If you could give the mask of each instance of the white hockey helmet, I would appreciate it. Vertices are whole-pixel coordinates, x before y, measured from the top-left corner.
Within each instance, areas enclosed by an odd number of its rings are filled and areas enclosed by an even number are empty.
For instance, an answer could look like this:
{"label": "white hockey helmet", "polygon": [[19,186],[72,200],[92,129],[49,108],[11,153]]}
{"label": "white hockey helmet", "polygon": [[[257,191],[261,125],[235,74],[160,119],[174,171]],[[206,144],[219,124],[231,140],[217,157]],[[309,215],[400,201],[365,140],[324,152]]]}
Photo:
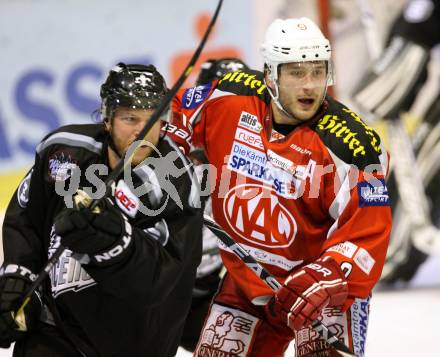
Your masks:
{"label": "white hockey helmet", "polygon": [[331,60],[331,47],[329,41],[322,33],[316,24],[308,18],[302,17],[303,18],[285,19],[287,20],[277,19],[271,23],[266,32],[264,42],[261,47],[262,54],[269,71],[269,78],[276,83],[278,78],[278,67],[280,64],[294,62],[327,61],[327,86],[334,84],[333,72]]}

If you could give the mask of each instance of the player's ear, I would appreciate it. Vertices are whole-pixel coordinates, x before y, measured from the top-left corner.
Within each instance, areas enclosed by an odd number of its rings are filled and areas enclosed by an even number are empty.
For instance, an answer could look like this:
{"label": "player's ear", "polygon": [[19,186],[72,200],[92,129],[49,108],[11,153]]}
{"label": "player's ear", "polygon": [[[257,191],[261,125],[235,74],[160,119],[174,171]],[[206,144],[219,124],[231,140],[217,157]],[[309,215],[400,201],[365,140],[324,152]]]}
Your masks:
{"label": "player's ear", "polygon": [[264,73],[264,77],[266,85],[267,85],[270,89],[275,90],[275,85],[271,79],[267,69],[265,69]]}
{"label": "player's ear", "polygon": [[111,130],[111,120],[108,119],[110,118],[105,118],[103,121],[104,127],[106,131],[110,132]]}
{"label": "player's ear", "polygon": [[268,65],[265,62],[264,64],[263,72],[264,74],[264,79],[265,83],[270,89],[274,90],[275,86],[275,85],[271,79],[270,73],[270,69]]}

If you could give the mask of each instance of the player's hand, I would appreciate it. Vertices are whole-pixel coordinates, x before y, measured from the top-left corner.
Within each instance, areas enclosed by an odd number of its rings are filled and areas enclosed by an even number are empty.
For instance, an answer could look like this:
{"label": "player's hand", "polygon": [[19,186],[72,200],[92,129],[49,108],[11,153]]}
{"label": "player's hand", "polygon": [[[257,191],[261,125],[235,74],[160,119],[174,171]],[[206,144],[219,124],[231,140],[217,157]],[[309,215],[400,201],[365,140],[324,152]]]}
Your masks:
{"label": "player's hand", "polygon": [[79,210],[68,208],[63,209],[57,216],[54,223],[55,231],[61,238],[61,244],[76,253],[81,254],[87,254],[90,259],[89,264],[100,264],[113,263],[127,257],[131,252],[132,248],[131,239],[131,227],[127,220],[120,210],[107,198],[103,200],[103,204],[99,213],[91,212],[87,207]]}
{"label": "player's hand", "polygon": [[342,271],[336,261],[330,257],[325,257],[319,259],[313,263],[306,265],[287,278],[280,290],[276,293],[275,300],[274,309],[276,313],[280,314],[289,327],[293,330],[298,330],[302,327],[306,327],[316,320],[325,306],[339,307],[343,305],[347,298],[348,289],[346,280]]}
{"label": "player's hand", "polygon": [[24,267],[13,264],[8,264],[0,267],[0,347],[8,349],[11,343],[24,337],[27,332],[37,323],[41,310],[41,302],[36,292],[32,295],[31,299],[22,312],[14,321],[15,314],[23,302],[23,298],[32,282],[31,278],[35,279],[37,277],[31,271]]}
{"label": "player's hand", "polygon": [[167,136],[173,140],[184,154],[187,155],[189,154],[191,147],[191,137],[193,131],[188,119],[183,113],[179,113],[173,112],[171,122],[163,126],[162,130],[165,131]]}

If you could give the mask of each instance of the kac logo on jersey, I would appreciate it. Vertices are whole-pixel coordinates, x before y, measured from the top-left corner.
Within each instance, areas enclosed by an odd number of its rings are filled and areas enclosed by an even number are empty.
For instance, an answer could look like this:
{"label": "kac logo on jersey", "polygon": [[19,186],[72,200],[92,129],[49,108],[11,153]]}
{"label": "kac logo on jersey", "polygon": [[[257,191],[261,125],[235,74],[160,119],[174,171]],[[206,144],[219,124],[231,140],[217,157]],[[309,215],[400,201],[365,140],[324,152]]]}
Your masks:
{"label": "kac logo on jersey", "polygon": [[271,187],[255,184],[244,184],[232,188],[226,195],[223,205],[223,209],[226,220],[235,233],[247,241],[257,245],[272,248],[289,247],[293,242],[297,232],[297,225],[294,218],[287,208],[280,203],[276,191]]}
{"label": "kac logo on jersey", "polygon": [[209,83],[209,84],[190,88],[185,91],[182,98],[182,107],[188,109],[193,109],[199,105],[208,95],[211,89],[211,83]]}
{"label": "kac logo on jersey", "polygon": [[358,183],[359,207],[376,206],[390,206],[390,201],[387,188],[383,179],[378,179],[374,179],[375,182],[369,183],[371,182],[363,181]]}

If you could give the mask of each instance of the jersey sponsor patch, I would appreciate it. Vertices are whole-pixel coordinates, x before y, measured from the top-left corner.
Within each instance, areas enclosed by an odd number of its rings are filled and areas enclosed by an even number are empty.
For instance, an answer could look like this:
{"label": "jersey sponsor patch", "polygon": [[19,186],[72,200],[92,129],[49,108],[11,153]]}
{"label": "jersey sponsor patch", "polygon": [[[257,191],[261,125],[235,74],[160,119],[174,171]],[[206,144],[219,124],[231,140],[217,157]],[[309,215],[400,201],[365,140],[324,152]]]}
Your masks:
{"label": "jersey sponsor patch", "polygon": [[239,94],[239,95],[244,93],[248,94],[253,92],[260,96],[264,96],[264,93],[266,89],[266,86],[263,79],[262,73],[260,72],[247,73],[243,71],[239,70],[235,72],[230,72],[224,75],[219,81],[219,88],[222,90],[226,89],[228,91]]}
{"label": "jersey sponsor patch", "polygon": [[356,263],[361,270],[368,275],[369,275],[375,263],[375,260],[371,256],[364,248],[360,248],[356,254],[354,258],[355,263]]}
{"label": "jersey sponsor patch", "polygon": [[351,128],[349,128],[346,120],[342,120],[336,115],[328,114],[321,118],[317,124],[317,128],[332,135],[340,142],[349,149],[354,157],[365,156],[366,152],[365,147],[358,138],[359,133],[355,131]]}
{"label": "jersey sponsor patch", "polygon": [[261,182],[271,185],[277,193],[285,197],[292,198],[299,197],[303,192],[304,177],[307,170],[304,166],[297,166],[296,176],[289,172],[274,166],[267,158],[265,153],[254,149],[240,143],[234,141],[228,163],[228,169]]}
{"label": "jersey sponsor patch", "polygon": [[186,109],[193,109],[195,108],[202,102],[206,99],[211,89],[212,85],[210,82],[209,84],[188,88],[184,93],[182,99],[182,107]]}
{"label": "jersey sponsor patch", "polygon": [[245,143],[255,148],[264,150],[264,146],[263,146],[261,137],[260,136],[240,128],[237,128],[236,132],[235,133],[235,139],[243,143]]}
{"label": "jersey sponsor patch", "polygon": [[209,356],[249,356],[251,344],[253,340],[253,336],[258,323],[259,319],[249,314],[242,311],[214,303],[211,307],[209,315],[206,321],[198,344],[194,356],[200,357]]}
{"label": "jersey sponsor patch", "polygon": [[33,172],[33,167],[30,171],[22,181],[19,186],[17,192],[17,199],[20,206],[20,207],[24,208],[26,207],[29,200],[30,183],[32,174]]}
{"label": "jersey sponsor patch", "polygon": [[359,200],[359,207],[378,206],[390,206],[390,200],[387,188],[384,179],[376,179],[375,177],[374,182],[361,181],[357,184]]}
{"label": "jersey sponsor patch", "polygon": [[350,242],[343,242],[329,248],[327,251],[330,252],[336,252],[346,257],[351,258],[352,258],[354,254],[358,247],[358,246]]}
{"label": "jersey sponsor patch", "polygon": [[364,132],[369,138],[371,147],[376,153],[381,154],[382,152],[380,145],[380,140],[379,136],[375,133],[373,128],[367,125],[366,124],[357,114],[350,109],[348,108],[342,108],[342,111],[349,114],[355,121],[363,127],[364,131]]}
{"label": "jersey sponsor patch", "polygon": [[255,133],[260,133],[262,129],[262,126],[260,122],[259,124],[258,117],[254,115],[244,111],[242,111],[240,116],[238,125],[241,127],[251,131]]}
{"label": "jersey sponsor patch", "polygon": [[351,313],[351,333],[353,340],[353,351],[357,357],[358,356],[363,357],[365,353],[365,349],[367,332],[368,325],[369,311],[369,306],[370,298],[362,299],[356,298],[349,310]]}
{"label": "jersey sponsor patch", "polygon": [[297,224],[293,216],[287,208],[279,202],[277,192],[273,189],[266,186],[255,184],[244,184],[232,188],[226,195],[223,204],[223,213],[231,229],[244,240],[263,247],[274,248],[289,247],[293,242],[297,233]]}
{"label": "jersey sponsor patch", "polygon": [[61,151],[57,151],[48,158],[49,177],[54,181],[64,181],[68,179],[72,174],[73,170],[78,169],[76,162],[68,152]]}
{"label": "jersey sponsor patch", "polygon": [[285,171],[289,172],[293,175],[296,175],[296,173],[298,166],[296,165],[290,160],[281,156],[269,149],[267,152],[267,157],[270,162],[275,166],[280,168]]}
{"label": "jersey sponsor patch", "polygon": [[133,194],[127,185],[123,180],[120,180],[117,185],[115,192],[115,200],[120,209],[130,217],[134,218],[139,208],[139,198]]}

